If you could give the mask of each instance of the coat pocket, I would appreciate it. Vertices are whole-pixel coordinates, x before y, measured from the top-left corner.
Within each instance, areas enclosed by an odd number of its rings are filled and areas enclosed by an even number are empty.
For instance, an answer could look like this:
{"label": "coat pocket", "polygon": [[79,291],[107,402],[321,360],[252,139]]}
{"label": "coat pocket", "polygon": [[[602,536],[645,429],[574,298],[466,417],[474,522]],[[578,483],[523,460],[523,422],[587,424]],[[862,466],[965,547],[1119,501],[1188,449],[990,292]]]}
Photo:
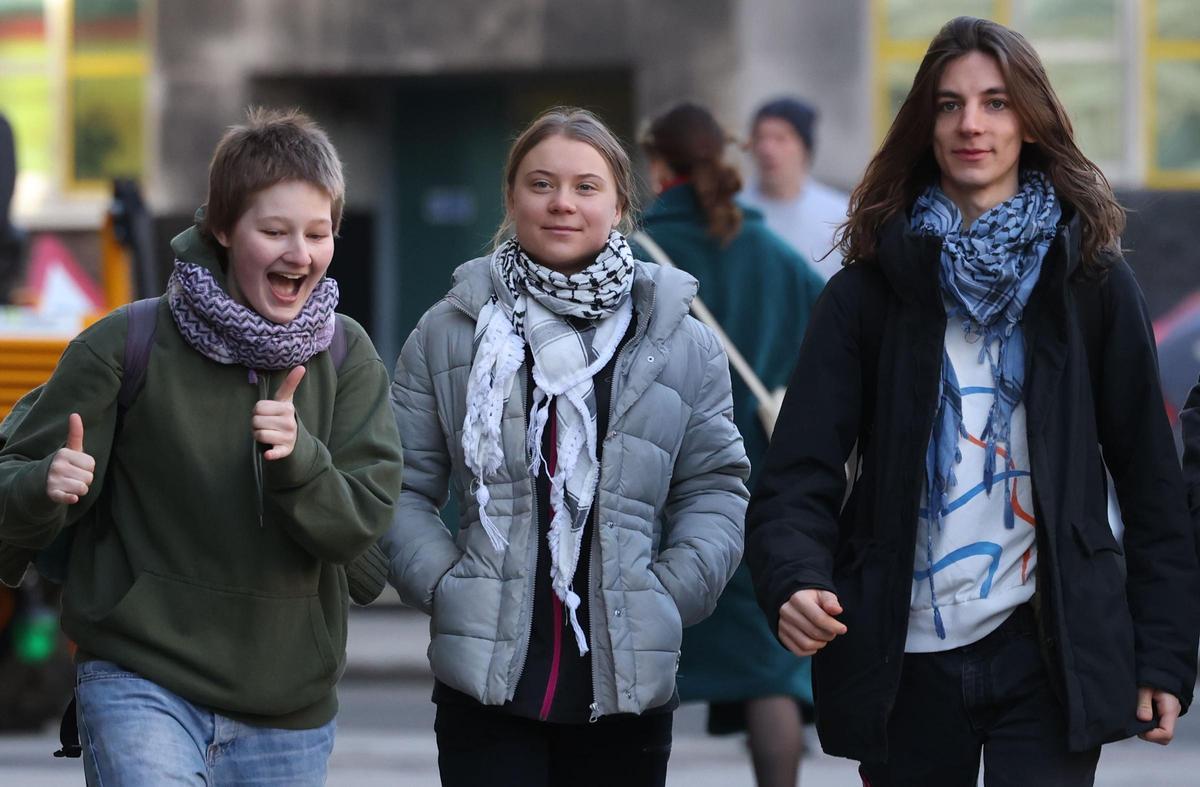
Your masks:
{"label": "coat pocket", "polygon": [[279,596],[215,588],[188,580],[144,571],[117,604],[94,627],[115,648],[131,653],[129,666],[193,701],[225,710],[262,715],[281,715],[303,709],[326,696],[336,680],[342,653],[337,652],[317,595]]}
{"label": "coat pocket", "polygon": [[1107,523],[1102,523],[1088,520],[1082,524],[1078,521],[1073,521],[1071,527],[1074,540],[1085,556],[1092,557],[1101,552],[1107,551],[1123,556],[1124,552],[1122,547],[1116,539]]}

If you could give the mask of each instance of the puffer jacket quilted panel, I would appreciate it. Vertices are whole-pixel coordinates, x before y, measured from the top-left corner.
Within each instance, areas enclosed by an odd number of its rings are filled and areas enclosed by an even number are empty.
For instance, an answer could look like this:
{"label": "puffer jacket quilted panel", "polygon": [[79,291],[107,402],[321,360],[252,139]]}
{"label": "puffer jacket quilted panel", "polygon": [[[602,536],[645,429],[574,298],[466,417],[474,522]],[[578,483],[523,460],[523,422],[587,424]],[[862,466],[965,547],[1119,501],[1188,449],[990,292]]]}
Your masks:
{"label": "puffer jacket quilted panel", "polygon": [[[605,435],[596,502],[589,591],[596,715],[642,711],[667,702],[672,695],[683,627],[707,617],[741,558],[748,464],[732,415],[729,372],[724,352],[710,331],[687,314],[697,283],[687,274],[638,262],[633,289],[638,328],[620,354],[615,371],[609,434]],[[426,313],[406,343],[397,365],[391,398],[409,463],[392,528],[382,542],[390,562],[390,580],[405,601],[432,614],[430,664],[439,680],[487,704],[501,704],[513,696],[523,665],[530,631],[536,551],[536,502],[525,449],[525,369],[518,372],[502,418],[505,464],[489,482],[489,514],[509,542],[504,551],[495,551],[483,530],[460,443],[476,316],[492,293],[487,257],[459,266],[452,291]],[[461,527],[453,538],[437,516],[450,492],[458,497]]]}

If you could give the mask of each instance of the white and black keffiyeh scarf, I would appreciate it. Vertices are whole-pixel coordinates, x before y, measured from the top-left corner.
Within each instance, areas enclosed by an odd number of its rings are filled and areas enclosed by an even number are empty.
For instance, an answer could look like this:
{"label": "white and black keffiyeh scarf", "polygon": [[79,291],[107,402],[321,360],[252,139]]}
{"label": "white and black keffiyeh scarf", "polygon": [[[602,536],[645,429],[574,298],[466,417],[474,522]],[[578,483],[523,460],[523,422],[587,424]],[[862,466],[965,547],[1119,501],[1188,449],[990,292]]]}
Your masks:
{"label": "white and black keffiyeh scarf", "polygon": [[476,324],[474,360],[469,379],[462,442],[466,463],[474,476],[474,489],[482,525],[497,551],[508,543],[486,511],[490,498],[487,483],[504,461],[500,430],[504,405],[514,388],[515,375],[524,360],[526,343],[532,351],[534,388],[526,438],[531,474],[536,476],[542,465],[541,445],[551,402],[555,400],[557,465],[550,481],[552,518],[549,531],[552,588],[567,609],[581,655],[589,649],[576,613],[581,600],[571,587],[580,554],[585,523],[590,512],[598,480],[596,405],[593,377],[611,360],[632,319],[633,256],[624,237],[614,230],[595,261],[579,273],[566,275],[531,261],[514,238],[499,246],[491,258],[491,272],[495,295],[481,311]]}

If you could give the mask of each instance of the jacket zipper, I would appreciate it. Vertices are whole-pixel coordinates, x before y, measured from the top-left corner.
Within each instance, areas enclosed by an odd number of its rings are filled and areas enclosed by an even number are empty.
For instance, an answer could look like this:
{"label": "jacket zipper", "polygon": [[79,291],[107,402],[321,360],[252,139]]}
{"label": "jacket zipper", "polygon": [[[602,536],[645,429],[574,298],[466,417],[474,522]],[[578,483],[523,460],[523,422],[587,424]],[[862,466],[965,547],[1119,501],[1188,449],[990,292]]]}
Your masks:
{"label": "jacket zipper", "polygon": [[[615,433],[615,412],[618,399],[618,382],[626,376],[622,363],[630,345],[637,344],[644,335],[653,314],[657,300],[655,288],[651,298],[651,302],[644,321],[639,320],[639,326],[631,340],[620,347],[614,363],[614,372],[610,395],[610,409],[608,423],[608,433]],[[589,723],[595,723],[600,717],[598,702],[598,679],[593,658],[592,682],[593,686],[593,701],[589,707]],[[593,547],[599,550],[599,531],[600,523],[598,494],[601,479],[604,473],[604,463],[602,459],[600,469],[597,475],[597,487],[593,496],[597,539]],[[593,612],[589,617],[589,635],[595,644],[595,622],[597,615]],[[589,599],[596,598],[592,591],[592,586],[596,581],[596,571],[589,571]],[[597,568],[602,569],[602,561],[597,561]],[[607,625],[607,610],[604,610],[604,620]]]}
{"label": "jacket zipper", "polygon": [[[564,626],[563,605],[551,587],[550,597],[552,608],[553,632],[553,646],[551,666],[539,716],[539,720],[546,721],[551,711],[558,681],[562,654],[562,631]],[[550,422],[550,448],[546,469],[549,477],[553,478],[557,465],[556,439],[557,435],[556,420],[556,404],[552,402],[548,414]],[[551,523],[553,521],[554,513],[552,509],[549,511]],[[540,538],[540,523],[539,521],[538,534],[537,538]],[[536,572],[535,574],[535,593],[536,591]]]}
{"label": "jacket zipper", "polygon": [[[264,527],[264,514],[265,502],[263,454],[267,447],[260,446],[251,432],[252,457],[255,476],[257,512],[260,529]],[[251,383],[256,385],[259,400],[267,399],[270,388],[267,372],[259,373],[251,369],[248,373]]]}

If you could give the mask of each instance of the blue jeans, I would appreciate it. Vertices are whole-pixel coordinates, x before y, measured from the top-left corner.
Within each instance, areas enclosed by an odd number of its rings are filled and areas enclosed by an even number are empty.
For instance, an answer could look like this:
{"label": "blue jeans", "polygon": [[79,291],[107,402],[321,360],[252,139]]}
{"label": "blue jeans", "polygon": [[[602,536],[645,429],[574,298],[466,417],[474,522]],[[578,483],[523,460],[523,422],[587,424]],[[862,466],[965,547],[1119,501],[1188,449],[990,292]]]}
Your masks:
{"label": "blue jeans", "polygon": [[1052,687],[1039,647],[1036,622],[1029,604],[1018,607],[998,629],[975,643],[940,653],[905,653],[900,688],[888,725],[889,762],[861,764],[862,783],[870,787],[975,787],[982,753],[985,787],[1091,787],[1101,749],[1078,752],[1068,751],[1065,715]]}
{"label": "blue jeans", "polygon": [[112,662],[93,660],[78,665],[76,691],[78,724],[86,782],[89,787],[134,787],[168,785],[290,785],[318,787],[325,784],[327,764],[334,743],[335,721],[315,729],[297,730],[260,727],[243,723],[205,709]]}

